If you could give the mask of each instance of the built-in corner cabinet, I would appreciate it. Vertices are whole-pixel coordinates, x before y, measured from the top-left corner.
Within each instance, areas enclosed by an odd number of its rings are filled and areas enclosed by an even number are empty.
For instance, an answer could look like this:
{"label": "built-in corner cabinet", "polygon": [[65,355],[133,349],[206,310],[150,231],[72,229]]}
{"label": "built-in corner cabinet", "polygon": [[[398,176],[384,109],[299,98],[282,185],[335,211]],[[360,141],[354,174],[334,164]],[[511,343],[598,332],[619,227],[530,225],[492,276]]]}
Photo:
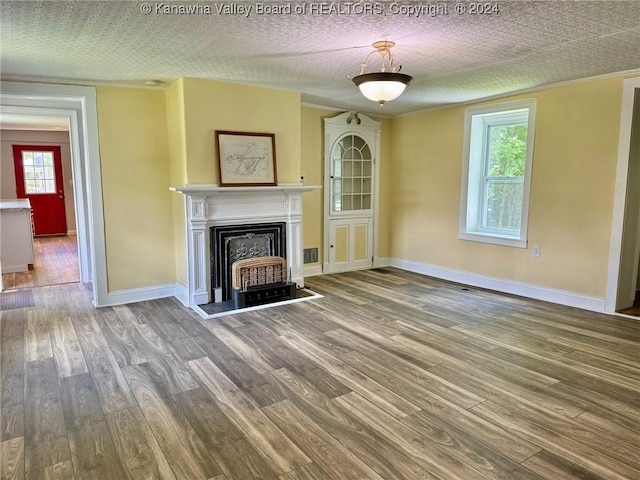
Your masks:
{"label": "built-in corner cabinet", "polygon": [[32,211],[29,199],[14,199],[10,200],[0,200],[0,263],[3,274],[26,271],[30,269],[34,262],[32,215]]}
{"label": "built-in corner cabinet", "polygon": [[334,117],[324,119],[325,141],[325,228],[323,274],[332,273],[373,267],[377,256],[377,218],[379,165],[378,154],[380,147],[381,124],[362,114],[347,112]]}

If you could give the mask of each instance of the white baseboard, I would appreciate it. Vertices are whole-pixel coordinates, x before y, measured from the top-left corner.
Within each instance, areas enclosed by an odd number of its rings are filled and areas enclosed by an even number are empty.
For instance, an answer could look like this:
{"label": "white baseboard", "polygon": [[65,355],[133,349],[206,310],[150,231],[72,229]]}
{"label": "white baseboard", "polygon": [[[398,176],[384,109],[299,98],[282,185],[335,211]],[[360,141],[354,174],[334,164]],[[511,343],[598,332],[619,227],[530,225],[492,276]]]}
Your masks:
{"label": "white baseboard", "polygon": [[188,290],[186,286],[181,284],[178,282],[176,282],[174,295],[184,306],[188,307],[189,305],[189,299]]}
{"label": "white baseboard", "polygon": [[309,277],[313,276],[322,275],[323,273],[323,269],[321,265],[316,265],[318,266],[303,267],[303,277]]}
{"label": "white baseboard", "polygon": [[422,263],[398,259],[390,259],[390,265],[405,270],[463,284],[550,302],[597,312],[605,312],[605,298],[591,297],[576,293],[509,280],[496,278]]}
{"label": "white baseboard", "polygon": [[378,268],[391,266],[391,258],[387,257],[375,257],[374,259],[373,266],[374,268]]}
{"label": "white baseboard", "polygon": [[77,235],[77,231],[75,230],[68,230],[67,232],[67,236],[73,236]]}
{"label": "white baseboard", "polygon": [[[320,275],[324,273],[322,265],[315,265],[317,266],[303,267],[303,273],[304,277],[308,277]],[[374,257],[373,268],[386,267],[391,265],[391,259],[387,257]]]}
{"label": "white baseboard", "polygon": [[124,304],[144,301],[173,296],[176,294],[176,285],[159,285],[161,286],[148,287],[126,290],[112,292],[108,292],[106,296],[106,301],[102,302],[97,306],[101,307],[112,306]]}

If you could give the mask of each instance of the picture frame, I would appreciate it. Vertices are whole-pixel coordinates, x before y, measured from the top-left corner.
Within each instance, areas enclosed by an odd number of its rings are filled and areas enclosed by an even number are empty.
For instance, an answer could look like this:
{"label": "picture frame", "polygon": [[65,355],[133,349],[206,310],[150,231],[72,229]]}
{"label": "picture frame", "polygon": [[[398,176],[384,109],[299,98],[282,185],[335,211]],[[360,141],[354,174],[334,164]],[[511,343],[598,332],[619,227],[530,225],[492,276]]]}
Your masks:
{"label": "picture frame", "polygon": [[219,186],[277,186],[277,181],[275,139],[275,133],[258,133],[215,130],[218,164]]}

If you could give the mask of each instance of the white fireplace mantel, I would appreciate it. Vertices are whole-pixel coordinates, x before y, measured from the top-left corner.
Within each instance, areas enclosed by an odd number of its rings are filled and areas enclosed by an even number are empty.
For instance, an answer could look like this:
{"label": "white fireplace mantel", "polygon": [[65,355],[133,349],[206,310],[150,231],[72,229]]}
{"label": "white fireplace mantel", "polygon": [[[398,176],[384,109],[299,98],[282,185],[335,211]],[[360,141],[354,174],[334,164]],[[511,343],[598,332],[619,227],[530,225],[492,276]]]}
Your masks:
{"label": "white fireplace mantel", "polygon": [[196,196],[204,194],[209,195],[218,195],[226,193],[247,193],[251,194],[265,192],[270,194],[275,192],[302,193],[322,188],[319,186],[307,186],[300,184],[283,184],[276,186],[250,186],[228,187],[223,187],[213,184],[191,184],[181,187],[170,187],[170,190],[188,195],[192,195]]}
{"label": "white fireplace mantel", "polygon": [[291,272],[291,280],[304,287],[303,271],[302,194],[320,188],[319,186],[307,186],[299,184],[287,184],[275,186],[245,187],[221,187],[216,185],[192,184],[181,187],[171,187],[170,190],[185,195],[187,263],[187,290],[189,307],[208,303],[213,300],[211,288],[210,243],[210,228],[214,226],[282,222],[286,223],[286,234],[287,262]]}

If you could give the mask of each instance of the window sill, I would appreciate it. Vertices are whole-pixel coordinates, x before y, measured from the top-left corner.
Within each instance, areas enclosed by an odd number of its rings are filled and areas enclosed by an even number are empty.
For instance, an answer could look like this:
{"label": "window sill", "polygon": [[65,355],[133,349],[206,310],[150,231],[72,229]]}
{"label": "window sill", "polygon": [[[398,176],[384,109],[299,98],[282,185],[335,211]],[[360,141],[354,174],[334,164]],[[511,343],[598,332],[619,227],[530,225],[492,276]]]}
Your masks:
{"label": "window sill", "polygon": [[527,248],[527,240],[523,239],[492,234],[464,232],[460,232],[458,238],[464,240],[492,244],[525,249]]}

